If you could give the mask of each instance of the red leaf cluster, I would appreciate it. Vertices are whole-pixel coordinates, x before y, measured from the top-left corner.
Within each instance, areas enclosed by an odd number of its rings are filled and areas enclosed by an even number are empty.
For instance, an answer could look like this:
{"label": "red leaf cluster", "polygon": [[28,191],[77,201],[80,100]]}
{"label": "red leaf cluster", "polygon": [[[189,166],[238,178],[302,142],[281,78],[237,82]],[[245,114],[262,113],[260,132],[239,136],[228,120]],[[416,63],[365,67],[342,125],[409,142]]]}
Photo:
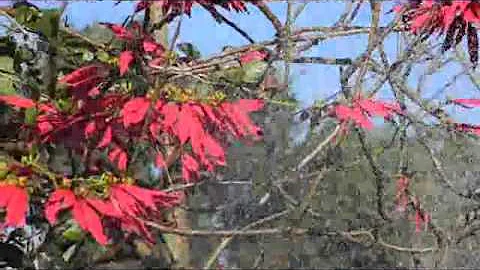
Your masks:
{"label": "red leaf cluster", "polygon": [[[109,148],[108,158],[122,171],[127,170],[128,156],[126,144],[130,142],[148,141],[155,145],[161,145],[160,135],[165,134],[177,139],[181,146],[189,143],[192,149],[191,153],[184,152],[182,158],[184,179],[188,181],[199,176],[199,171],[202,167],[212,172],[215,166],[225,166],[225,152],[218,140],[219,135],[232,134],[235,138],[240,139],[250,136],[254,139],[261,139],[261,129],[252,122],[247,114],[262,109],[264,103],[259,100],[239,100],[235,102],[225,102],[215,107],[207,104],[195,103],[177,104],[159,100],[154,103],[146,97],[139,97],[128,100],[127,96],[108,94],[95,99],[87,99],[77,107],[74,114],[67,114],[56,109],[52,104],[41,104],[50,109],[40,111],[35,128],[42,142],[69,142],[74,149],[86,151],[88,142],[95,141],[95,148],[102,149]],[[30,107],[33,102],[20,97],[9,96],[8,98],[1,97],[0,99],[22,109],[27,102]],[[158,152],[156,160],[157,165],[161,167],[165,166],[162,154]],[[150,112],[150,117],[146,116]]]}
{"label": "red leaf cluster", "polygon": [[475,25],[480,22],[480,3],[474,0],[448,1],[424,0],[422,1],[414,0],[410,0],[408,3],[398,6],[394,9],[398,12],[403,12],[403,19],[408,25],[411,31],[416,34],[423,34],[428,37],[434,33],[446,34],[442,50],[446,51],[461,41],[465,35],[467,36],[468,46],[471,62],[476,63],[478,60],[478,40],[477,31]]}
{"label": "red leaf cluster", "polygon": [[[225,165],[225,151],[213,134],[216,130],[220,134],[229,133],[239,139],[250,136],[256,139],[260,138],[261,129],[250,120],[248,113],[259,110],[264,106],[260,100],[240,100],[236,102],[225,102],[216,107],[205,104],[195,103],[186,103],[182,104],[168,103],[159,100],[153,105],[147,98],[137,98],[124,106],[123,115],[123,122],[126,127],[137,125],[144,126],[146,112],[151,109],[152,115],[151,120],[146,122],[149,128],[151,141],[158,142],[160,135],[167,134],[177,139],[181,146],[190,143],[192,153],[182,153],[183,177],[187,181],[198,177],[201,166],[205,167],[208,171],[213,171],[215,167]],[[158,153],[156,161],[158,167],[163,167],[164,161],[162,154]]]}
{"label": "red leaf cluster", "polygon": [[109,68],[103,65],[97,64],[93,64],[86,66],[82,67],[60,78],[58,82],[61,84],[65,84],[68,88],[72,97],[80,100],[85,99],[88,97],[93,97],[99,94],[98,85],[106,79],[109,75]]}
{"label": "red leaf cluster", "polygon": [[45,205],[45,215],[50,224],[55,224],[59,213],[65,210],[70,210],[73,218],[83,230],[87,231],[95,238],[97,242],[103,245],[108,244],[108,238],[105,233],[102,221],[109,219],[119,222],[123,230],[129,233],[134,233],[147,239],[154,243],[152,236],[143,220],[147,220],[155,217],[159,217],[162,209],[170,208],[179,204],[181,199],[180,194],[169,194],[163,191],[151,190],[132,185],[124,184],[115,184],[110,187],[109,197],[106,199],[102,199],[77,196],[73,191],[65,189],[58,189],[52,193]]}
{"label": "red leaf cluster", "polygon": [[331,113],[333,115],[341,122],[346,123],[352,121],[358,126],[367,129],[373,129],[373,124],[369,118],[371,117],[378,116],[388,119],[392,117],[396,114],[403,114],[403,113],[398,103],[391,103],[375,100],[371,98],[364,98],[358,95],[353,101],[351,106],[341,105],[336,105]]}
{"label": "red leaf cluster", "polygon": [[[151,58],[150,62],[156,63],[163,62],[165,49],[162,45],[156,42],[151,35],[145,33],[143,28],[137,23],[133,23],[131,30],[121,25],[108,23],[103,23],[103,25],[107,26],[115,35],[119,39],[126,41],[128,49],[120,53],[119,58],[119,68],[120,76],[123,76],[131,67],[137,57],[142,57],[146,55]],[[144,3],[145,7],[149,5],[149,4]]]}
{"label": "red leaf cluster", "polygon": [[194,4],[198,4],[206,6],[208,8],[212,8],[216,5],[218,5],[225,9],[230,11],[234,10],[238,12],[243,12],[247,11],[245,0],[152,0],[141,0],[136,6],[135,10],[138,12],[145,9],[149,7],[153,4],[157,4],[161,6],[163,10],[164,14],[182,14],[184,13],[191,16],[191,11]]}

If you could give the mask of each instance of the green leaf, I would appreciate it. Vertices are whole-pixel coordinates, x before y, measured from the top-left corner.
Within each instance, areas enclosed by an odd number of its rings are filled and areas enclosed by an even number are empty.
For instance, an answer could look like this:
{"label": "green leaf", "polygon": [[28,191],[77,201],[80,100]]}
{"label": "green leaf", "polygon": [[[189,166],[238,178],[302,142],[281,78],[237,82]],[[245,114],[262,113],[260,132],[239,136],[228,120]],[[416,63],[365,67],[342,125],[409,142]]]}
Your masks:
{"label": "green leaf", "polygon": [[75,221],[70,221],[70,225],[68,229],[64,231],[62,235],[66,240],[74,242],[79,242],[83,239],[85,235],[84,232]]}
{"label": "green leaf", "polygon": [[181,43],[177,45],[177,48],[186,55],[189,59],[194,60],[201,58],[201,54],[199,50],[193,44],[189,43]]}
{"label": "green leaf", "polygon": [[245,74],[245,70],[240,67],[233,67],[222,71],[217,72],[217,73],[213,76],[218,78],[223,79],[231,83],[239,85],[243,83],[242,82]]}
{"label": "green leaf", "polygon": [[236,141],[234,142],[233,142],[232,146],[236,148],[240,148],[244,146],[243,143],[239,142],[241,141]]}
{"label": "green leaf", "polygon": [[95,55],[90,51],[85,49],[82,54],[82,60],[85,61],[92,61],[94,59]]}
{"label": "green leaf", "polygon": [[112,58],[110,56],[108,53],[102,50],[99,50],[96,55],[97,59],[101,61],[101,62],[108,63],[110,62]]}
{"label": "green leaf", "polygon": [[15,18],[17,22],[23,25],[27,25],[33,21],[37,20],[40,16],[40,11],[33,7],[32,7],[24,5],[17,8],[16,7],[15,14]]}
{"label": "green leaf", "polygon": [[45,35],[50,41],[56,39],[58,35],[60,21],[61,15],[61,11],[58,9],[46,9],[42,10],[40,18],[36,20],[32,24],[31,22],[29,26],[33,29],[38,31]]}
{"label": "green leaf", "polygon": [[31,125],[35,124],[36,123],[36,119],[38,115],[38,112],[36,108],[30,108],[25,110],[25,123]]}
{"label": "green leaf", "polygon": [[257,83],[262,77],[266,70],[268,65],[266,62],[260,61],[255,61],[257,62],[252,62],[244,65],[243,67],[244,73],[242,79],[243,83]]}
{"label": "green leaf", "polygon": [[15,89],[12,86],[11,88],[11,83],[4,80],[0,79],[0,86],[1,84],[0,91],[0,95],[15,95],[17,93]]}
{"label": "green leaf", "polygon": [[62,111],[64,112],[68,112],[73,108],[73,104],[72,100],[68,99],[60,99],[55,102],[57,107]]}

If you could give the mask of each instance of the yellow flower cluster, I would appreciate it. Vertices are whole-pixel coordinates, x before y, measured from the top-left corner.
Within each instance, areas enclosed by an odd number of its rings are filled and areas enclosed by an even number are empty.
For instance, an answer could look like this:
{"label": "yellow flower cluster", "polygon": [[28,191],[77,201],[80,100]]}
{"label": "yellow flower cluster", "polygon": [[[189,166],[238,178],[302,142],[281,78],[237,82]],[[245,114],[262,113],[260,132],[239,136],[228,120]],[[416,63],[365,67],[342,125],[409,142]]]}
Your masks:
{"label": "yellow flower cluster", "polygon": [[184,88],[177,86],[173,84],[168,84],[163,87],[164,93],[169,100],[183,103],[190,102],[198,102],[207,103],[213,105],[217,105],[224,101],[226,98],[226,94],[220,91],[215,91],[207,95],[203,95],[199,93],[193,89]]}
{"label": "yellow flower cluster", "polygon": [[[106,198],[109,194],[109,190],[111,185],[120,184],[124,184],[131,185],[135,183],[134,179],[130,177],[119,178],[110,173],[104,173],[99,177],[91,178],[81,181],[79,181],[80,185],[75,188],[75,193],[79,196],[86,197],[90,195],[93,195],[97,197]],[[62,186],[65,188],[70,188],[72,185],[72,180],[64,177]]]}

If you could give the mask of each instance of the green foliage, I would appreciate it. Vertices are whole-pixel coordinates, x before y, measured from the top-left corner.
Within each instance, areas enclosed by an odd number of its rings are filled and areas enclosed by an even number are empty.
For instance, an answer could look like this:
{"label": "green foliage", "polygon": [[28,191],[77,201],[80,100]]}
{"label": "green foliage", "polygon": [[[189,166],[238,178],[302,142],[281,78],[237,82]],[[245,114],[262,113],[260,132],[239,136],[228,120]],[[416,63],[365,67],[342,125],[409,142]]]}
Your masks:
{"label": "green foliage", "polygon": [[59,31],[61,15],[61,9],[45,9],[39,10],[32,7],[26,6],[21,6],[15,10],[15,19],[21,24],[33,30],[41,33],[51,42],[57,39]]}
{"label": "green foliage", "polygon": [[216,73],[212,76],[217,79],[224,80],[234,85],[251,84],[259,83],[260,80],[266,71],[268,64],[262,61],[257,61],[249,63],[239,67],[233,67]]}
{"label": "green foliage", "polygon": [[76,222],[70,219],[66,222],[69,224],[68,228],[64,231],[62,235],[67,241],[74,242],[78,242],[82,241],[85,237],[85,233],[79,226]]}
{"label": "green foliage", "polygon": [[177,45],[177,47],[180,51],[184,53],[188,60],[189,61],[197,60],[201,58],[201,54],[197,47],[191,43],[181,43]]}

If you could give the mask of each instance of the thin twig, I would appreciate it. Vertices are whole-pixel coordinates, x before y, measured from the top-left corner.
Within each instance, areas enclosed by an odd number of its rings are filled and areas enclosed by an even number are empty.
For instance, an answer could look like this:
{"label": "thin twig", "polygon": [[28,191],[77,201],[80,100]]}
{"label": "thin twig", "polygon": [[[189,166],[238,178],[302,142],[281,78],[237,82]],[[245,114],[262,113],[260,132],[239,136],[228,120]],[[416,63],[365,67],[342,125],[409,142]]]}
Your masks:
{"label": "thin twig", "polygon": [[321,151],[335,138],[339,131],[340,131],[341,127],[340,125],[337,125],[333,132],[329,135],[326,139],[319,143],[319,145],[308,155],[299,163],[296,169],[296,172],[300,170],[305,166]]}

